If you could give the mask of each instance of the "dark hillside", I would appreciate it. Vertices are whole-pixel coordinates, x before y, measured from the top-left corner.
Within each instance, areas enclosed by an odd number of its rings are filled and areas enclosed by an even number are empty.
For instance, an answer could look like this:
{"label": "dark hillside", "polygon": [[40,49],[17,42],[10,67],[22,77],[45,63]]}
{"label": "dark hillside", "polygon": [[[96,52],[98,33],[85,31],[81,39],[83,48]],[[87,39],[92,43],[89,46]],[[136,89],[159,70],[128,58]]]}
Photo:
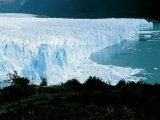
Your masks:
{"label": "dark hillside", "polygon": [[23,0],[15,0],[15,2],[13,2],[6,4],[1,3],[0,6],[0,12],[20,12],[29,13],[53,17],[57,17],[78,18],[106,18],[111,17],[120,18],[124,17],[129,18],[127,17],[141,18],[145,18],[160,19],[159,10],[160,12],[160,5],[159,0],[25,0],[24,4],[20,4],[22,3],[21,1]]}
{"label": "dark hillside", "polygon": [[108,84],[103,82],[99,79],[95,77],[90,77],[83,85],[76,80],[72,80],[58,86],[49,86],[51,87],[44,86],[40,86],[32,85],[28,84],[28,79],[19,77],[17,77],[12,83],[12,85],[0,90],[0,119],[3,120],[65,120],[112,120],[159,120],[160,116],[159,114],[160,108],[160,84],[153,85],[145,84],[142,82],[135,83],[133,82],[126,83],[125,81],[120,81],[116,86],[112,86]]}

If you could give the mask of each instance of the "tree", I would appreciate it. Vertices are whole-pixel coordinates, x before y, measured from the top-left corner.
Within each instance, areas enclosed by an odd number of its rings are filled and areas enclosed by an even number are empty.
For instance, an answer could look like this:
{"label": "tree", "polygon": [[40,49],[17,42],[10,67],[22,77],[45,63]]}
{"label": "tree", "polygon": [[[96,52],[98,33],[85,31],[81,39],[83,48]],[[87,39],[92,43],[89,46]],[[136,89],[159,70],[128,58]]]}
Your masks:
{"label": "tree", "polygon": [[107,88],[107,84],[100,79],[96,77],[89,77],[88,79],[84,84],[84,88],[87,90],[94,90],[92,91],[97,90],[103,90]]}
{"label": "tree", "polygon": [[116,86],[116,87],[121,88],[125,88],[127,84],[125,80],[120,80]]}
{"label": "tree", "polygon": [[78,80],[74,79],[73,79],[71,80],[70,80],[63,84],[64,87],[68,89],[70,89],[74,91],[81,91],[82,90],[82,86],[80,82]]}
{"label": "tree", "polygon": [[43,81],[40,83],[40,86],[47,86],[47,79],[45,78],[40,79]]}
{"label": "tree", "polygon": [[6,81],[12,84],[10,85],[20,86],[25,87],[29,85],[30,81],[28,78],[22,77],[19,76],[17,71],[14,71],[14,73],[8,73],[7,75],[9,78],[10,79]]}

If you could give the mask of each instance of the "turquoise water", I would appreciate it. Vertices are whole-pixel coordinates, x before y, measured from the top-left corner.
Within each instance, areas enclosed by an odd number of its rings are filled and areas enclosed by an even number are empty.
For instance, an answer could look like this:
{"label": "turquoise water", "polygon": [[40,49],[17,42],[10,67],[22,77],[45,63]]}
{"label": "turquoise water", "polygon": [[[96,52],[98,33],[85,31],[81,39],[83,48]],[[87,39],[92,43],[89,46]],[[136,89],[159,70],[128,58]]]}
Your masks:
{"label": "turquoise water", "polygon": [[160,25],[159,23],[155,23],[154,25],[154,29],[153,30],[141,32],[139,35],[140,38],[139,41],[126,41],[116,45],[102,50],[98,52],[91,55],[91,60],[98,63],[99,64],[108,65],[112,65],[124,67],[141,68],[145,70],[145,71],[137,75],[138,76],[147,78],[146,81],[148,83],[160,83],[160,30]]}

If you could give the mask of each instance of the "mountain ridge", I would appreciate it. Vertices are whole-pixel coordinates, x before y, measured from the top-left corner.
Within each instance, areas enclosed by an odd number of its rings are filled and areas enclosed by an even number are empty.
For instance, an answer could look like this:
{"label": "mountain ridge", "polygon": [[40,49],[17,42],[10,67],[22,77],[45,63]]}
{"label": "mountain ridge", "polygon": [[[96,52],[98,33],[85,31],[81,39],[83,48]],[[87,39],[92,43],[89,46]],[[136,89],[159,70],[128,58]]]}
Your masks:
{"label": "mountain ridge", "polygon": [[[76,0],[47,0],[47,3],[46,0],[1,0],[0,2],[2,2],[3,4],[0,4],[0,12],[5,12],[28,13],[32,14],[43,15],[51,17],[72,18],[107,18],[111,17],[120,18],[120,17],[127,18],[129,17],[134,18],[147,18],[160,19],[158,12],[160,9],[158,0],[125,0],[121,1],[117,0],[80,0],[82,1]],[[5,2],[5,5],[3,1],[7,1],[9,2]]]}

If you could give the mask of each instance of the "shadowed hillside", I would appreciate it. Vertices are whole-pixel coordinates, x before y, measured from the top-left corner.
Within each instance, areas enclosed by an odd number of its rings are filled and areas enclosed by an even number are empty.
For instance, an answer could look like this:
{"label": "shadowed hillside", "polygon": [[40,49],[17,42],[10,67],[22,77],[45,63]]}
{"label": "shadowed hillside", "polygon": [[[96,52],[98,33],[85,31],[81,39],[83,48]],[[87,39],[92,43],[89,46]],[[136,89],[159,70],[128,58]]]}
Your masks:
{"label": "shadowed hillside", "polygon": [[160,7],[159,9],[160,3],[156,0],[27,0],[22,4],[21,0],[15,0],[17,1],[6,4],[1,4],[0,7],[0,11],[3,12],[22,12],[48,16],[53,17],[59,17],[80,18],[97,18],[116,17],[132,17],[149,18],[160,19],[159,13],[160,9]]}
{"label": "shadowed hillside", "polygon": [[71,80],[67,82],[57,86],[46,86],[46,80],[42,80],[42,82],[40,86],[30,84],[28,79],[19,77],[16,73],[15,75],[10,74],[11,86],[4,88],[0,90],[0,116],[1,120],[54,120],[87,120],[120,120],[118,119],[127,120],[158,120],[160,116],[159,117],[160,105],[160,84],[152,85],[146,84],[142,82],[137,82],[139,83],[121,81],[115,86],[102,82],[99,78],[93,77],[88,78],[85,83],[81,84],[76,80]]}

